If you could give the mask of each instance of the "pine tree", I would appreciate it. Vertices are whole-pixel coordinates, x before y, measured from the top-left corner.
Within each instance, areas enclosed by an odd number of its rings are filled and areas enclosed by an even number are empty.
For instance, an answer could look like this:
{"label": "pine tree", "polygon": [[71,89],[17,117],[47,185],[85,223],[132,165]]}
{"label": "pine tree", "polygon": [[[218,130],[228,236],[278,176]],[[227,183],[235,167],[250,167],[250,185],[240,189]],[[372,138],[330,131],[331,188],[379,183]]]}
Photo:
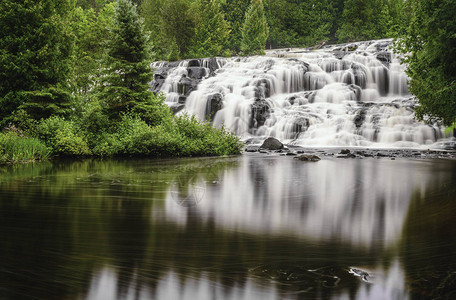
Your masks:
{"label": "pine tree", "polygon": [[242,31],[242,27],[245,19],[245,15],[249,7],[249,1],[243,0],[226,0],[222,1],[221,8],[223,12],[231,30],[229,38],[229,49],[233,50],[237,54],[241,49]]}
{"label": "pine tree", "polygon": [[[67,22],[70,5],[70,0],[46,0],[34,1],[3,0],[0,9],[0,122],[4,124],[10,118],[12,113],[20,109],[24,109],[36,119],[45,118],[52,114],[66,114],[70,112],[71,97],[67,90],[67,81],[70,75],[70,57],[72,49],[72,41]],[[28,111],[32,106],[33,110]]]}
{"label": "pine tree", "polygon": [[106,68],[101,80],[101,90],[98,95],[105,106],[105,110],[112,121],[119,120],[123,113],[131,113],[140,117],[152,126],[160,122],[160,117],[164,112],[163,104],[149,90],[148,83],[152,80],[153,72],[150,66],[150,51],[148,34],[144,30],[143,21],[139,17],[135,6],[128,0],[118,0],[115,12],[114,21],[109,36],[107,44],[107,55],[105,59]]}
{"label": "pine tree", "polygon": [[264,50],[269,33],[269,29],[264,12],[263,1],[261,0],[252,0],[251,4],[245,16],[245,20],[242,29],[242,33],[241,50],[244,55],[249,55],[264,54]]}
{"label": "pine tree", "polygon": [[199,17],[196,22],[196,28],[192,46],[190,52],[191,57],[198,57],[221,56],[228,42],[229,34],[230,32],[228,22],[224,19],[224,15],[220,10],[220,4],[214,0],[197,0],[194,4],[193,10]]}

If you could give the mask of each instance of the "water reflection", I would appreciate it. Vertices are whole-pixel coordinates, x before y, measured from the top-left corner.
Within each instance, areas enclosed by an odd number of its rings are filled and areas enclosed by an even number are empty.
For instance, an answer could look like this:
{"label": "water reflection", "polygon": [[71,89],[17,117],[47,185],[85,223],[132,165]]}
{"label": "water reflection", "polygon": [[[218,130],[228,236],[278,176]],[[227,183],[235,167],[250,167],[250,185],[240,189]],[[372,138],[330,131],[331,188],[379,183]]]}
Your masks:
{"label": "water reflection", "polygon": [[[217,184],[201,182],[188,188],[197,194],[198,190],[205,190],[199,195],[197,207],[191,210],[198,219],[205,220],[214,219],[217,225],[223,228],[233,230],[239,229],[254,233],[265,233],[293,235],[321,240],[336,240],[369,247],[388,246],[395,244],[399,239],[412,194],[418,191],[424,193],[435,175],[429,172],[423,163],[411,164],[407,161],[384,161],[380,163],[376,160],[323,160],[317,164],[299,163],[291,159],[284,159],[277,157],[263,157],[251,156],[245,158],[237,169],[223,173],[223,180]],[[172,191],[167,197],[166,214],[170,220],[185,225],[189,210],[186,206],[175,205],[175,196]]]}
{"label": "water reflection", "polygon": [[298,162],[289,157],[245,155],[241,157],[216,159],[95,161],[59,162],[0,168],[0,299],[331,299],[421,299],[426,296],[452,298],[456,279],[456,258],[453,254],[456,244],[456,231],[452,225],[456,215],[456,165],[454,161],[424,161],[375,159],[357,160],[326,159],[313,164]]}

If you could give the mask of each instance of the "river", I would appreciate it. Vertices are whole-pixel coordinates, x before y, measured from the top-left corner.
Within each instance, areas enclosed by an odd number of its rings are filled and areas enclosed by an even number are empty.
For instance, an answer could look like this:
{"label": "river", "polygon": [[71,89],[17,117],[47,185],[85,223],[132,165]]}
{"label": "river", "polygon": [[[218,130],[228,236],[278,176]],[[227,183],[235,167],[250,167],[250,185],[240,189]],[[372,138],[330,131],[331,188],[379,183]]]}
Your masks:
{"label": "river", "polygon": [[456,282],[456,226],[456,160],[384,158],[342,159],[327,157],[317,162],[301,162],[287,156],[246,153],[238,157],[159,160],[144,159],[59,161],[0,167],[0,299],[375,299],[401,299],[454,298]]}

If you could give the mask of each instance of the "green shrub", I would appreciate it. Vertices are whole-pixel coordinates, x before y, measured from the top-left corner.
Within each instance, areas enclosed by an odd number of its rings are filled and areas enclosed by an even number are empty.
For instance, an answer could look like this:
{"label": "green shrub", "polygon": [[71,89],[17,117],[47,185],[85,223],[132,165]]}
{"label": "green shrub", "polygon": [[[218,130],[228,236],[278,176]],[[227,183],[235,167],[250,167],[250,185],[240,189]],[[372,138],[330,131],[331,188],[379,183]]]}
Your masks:
{"label": "green shrub", "polygon": [[38,126],[37,130],[39,138],[45,141],[46,145],[52,149],[52,153],[56,155],[67,156],[77,156],[90,155],[91,153],[84,133],[76,126],[75,122],[66,120],[57,116],[52,117],[42,121]]}
{"label": "green shrub", "polygon": [[43,160],[48,158],[51,151],[43,142],[36,138],[31,138],[23,135],[21,131],[12,126],[7,128],[4,132],[0,133],[0,163],[11,163],[26,162],[38,160]]}

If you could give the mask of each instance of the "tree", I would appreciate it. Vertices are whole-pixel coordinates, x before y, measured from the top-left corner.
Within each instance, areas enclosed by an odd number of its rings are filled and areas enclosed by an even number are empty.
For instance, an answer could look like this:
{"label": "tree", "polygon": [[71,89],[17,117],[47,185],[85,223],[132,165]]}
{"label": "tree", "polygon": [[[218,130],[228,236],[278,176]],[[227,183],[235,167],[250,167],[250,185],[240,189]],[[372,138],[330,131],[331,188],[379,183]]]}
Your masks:
{"label": "tree", "polygon": [[72,82],[73,87],[79,96],[86,97],[93,89],[96,84],[97,79],[101,70],[101,59],[102,59],[106,42],[106,37],[108,34],[108,28],[112,27],[113,17],[115,9],[115,3],[108,3],[101,10],[97,12],[93,9],[85,9],[78,7],[72,12],[71,25],[72,31],[75,37],[75,45],[73,55],[73,63],[72,67],[73,71]]}
{"label": "tree", "polygon": [[[70,0],[42,0],[36,1],[14,0],[3,0],[0,7],[0,121],[4,124],[14,111],[22,108],[27,111],[29,107],[35,107],[40,106],[45,107],[49,114],[69,113],[69,102],[71,98],[67,92],[67,80],[70,75],[70,57],[72,49],[72,39],[69,31],[68,20],[68,12],[70,8]],[[34,118],[46,117],[38,115]]]}
{"label": "tree", "polygon": [[231,30],[228,44],[230,49],[237,53],[241,50],[242,28],[244,21],[246,13],[249,7],[249,1],[243,0],[225,0],[221,2],[221,8],[229,25]]}
{"label": "tree", "polygon": [[224,19],[224,15],[220,10],[220,4],[214,0],[195,0],[193,8],[194,14],[197,15],[195,33],[190,51],[190,57],[199,57],[220,56],[224,54],[224,50],[227,45],[230,32],[228,22]]}
{"label": "tree", "polygon": [[263,1],[261,0],[252,0],[251,4],[245,16],[245,20],[242,29],[241,52],[245,55],[264,54],[264,50],[269,33],[269,29],[264,12]]}
{"label": "tree", "polygon": [[162,6],[161,12],[160,25],[163,31],[165,41],[168,43],[168,57],[171,59],[175,59],[186,56],[195,32],[195,21],[193,16],[190,11],[190,4],[189,0],[165,0]]}
{"label": "tree", "polygon": [[454,124],[456,119],[456,20],[453,15],[456,10],[456,2],[452,0],[409,0],[407,4],[413,12],[407,34],[400,42],[400,48],[406,55],[405,61],[408,65],[407,72],[410,77],[409,86],[411,91],[419,101],[420,105],[417,109],[417,116],[421,119],[425,118],[429,121],[440,120],[446,125]]}
{"label": "tree", "polygon": [[110,30],[107,46],[107,55],[105,59],[106,68],[102,78],[101,90],[98,96],[104,104],[106,112],[112,121],[116,121],[121,119],[122,114],[127,113],[131,113],[140,117],[150,125],[155,125],[159,123],[164,109],[162,101],[158,100],[148,88],[148,83],[152,80],[153,72],[150,66],[149,39],[148,35],[144,30],[143,21],[139,17],[135,6],[128,0],[118,0],[115,10],[114,21]]}

